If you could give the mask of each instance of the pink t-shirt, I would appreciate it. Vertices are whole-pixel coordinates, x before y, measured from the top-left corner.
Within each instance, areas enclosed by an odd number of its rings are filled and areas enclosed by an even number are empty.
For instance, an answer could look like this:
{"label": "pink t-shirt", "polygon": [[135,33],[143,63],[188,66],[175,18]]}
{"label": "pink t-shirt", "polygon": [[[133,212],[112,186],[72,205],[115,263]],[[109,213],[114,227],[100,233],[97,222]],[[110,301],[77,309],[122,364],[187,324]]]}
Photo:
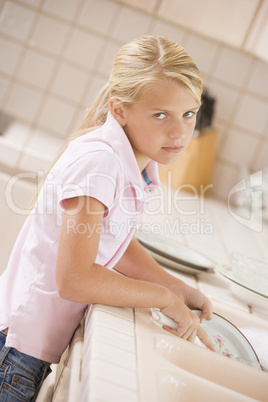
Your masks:
{"label": "pink t-shirt", "polygon": [[[111,270],[122,256],[134,234],[140,215],[145,207],[148,192],[153,190],[159,185],[158,166],[153,161],[148,164],[145,171],[141,174],[129,142],[123,130],[109,112],[105,125],[100,128],[71,141],[67,149],[49,173],[40,193],[34,208],[25,223],[13,248],[7,268],[0,278],[0,330],[9,328],[6,345],[37,358],[54,363],[57,363],[70,340],[74,331],[81,319],[87,306],[63,299],[59,296],[55,280],[55,271],[58,241],[66,199],[78,196],[91,196],[101,201],[106,207],[105,217],[100,228],[100,242],[96,262]],[[79,233],[90,233],[91,229],[83,225],[76,226],[70,218],[68,230]]]}

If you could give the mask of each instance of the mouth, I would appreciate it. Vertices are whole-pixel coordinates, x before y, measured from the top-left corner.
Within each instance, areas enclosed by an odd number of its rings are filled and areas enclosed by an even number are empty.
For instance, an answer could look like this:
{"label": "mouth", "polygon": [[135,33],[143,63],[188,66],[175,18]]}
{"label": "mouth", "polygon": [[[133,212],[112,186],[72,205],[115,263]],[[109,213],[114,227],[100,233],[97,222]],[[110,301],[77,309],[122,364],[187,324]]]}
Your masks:
{"label": "mouth", "polygon": [[178,147],[162,147],[163,150],[170,153],[179,153],[182,149],[184,147],[180,146],[176,146]]}

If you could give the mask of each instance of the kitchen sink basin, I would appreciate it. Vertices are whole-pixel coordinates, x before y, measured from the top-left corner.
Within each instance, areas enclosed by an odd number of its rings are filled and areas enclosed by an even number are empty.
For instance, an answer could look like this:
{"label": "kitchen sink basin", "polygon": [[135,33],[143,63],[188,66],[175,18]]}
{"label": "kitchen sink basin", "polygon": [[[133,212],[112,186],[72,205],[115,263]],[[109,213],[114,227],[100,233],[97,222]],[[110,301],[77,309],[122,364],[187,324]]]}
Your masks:
{"label": "kitchen sink basin", "polygon": [[185,402],[214,400],[218,402],[230,400],[243,402],[256,400],[261,401],[267,401],[268,389],[268,374],[255,368],[240,362],[232,360],[227,357],[188,342],[168,333],[152,321],[150,310],[144,309],[136,309],[135,313],[138,371],[140,390],[140,398],[142,402],[152,400],[156,402]]}

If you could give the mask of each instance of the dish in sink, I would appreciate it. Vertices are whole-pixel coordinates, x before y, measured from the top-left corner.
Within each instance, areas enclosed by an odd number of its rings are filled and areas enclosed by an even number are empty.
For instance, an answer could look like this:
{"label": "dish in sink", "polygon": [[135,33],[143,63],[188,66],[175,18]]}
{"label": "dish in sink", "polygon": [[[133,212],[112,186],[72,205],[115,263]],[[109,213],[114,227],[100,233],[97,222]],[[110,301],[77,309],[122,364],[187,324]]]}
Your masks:
{"label": "dish in sink", "polygon": [[200,253],[185,246],[174,240],[161,236],[157,236],[153,234],[145,234],[141,232],[136,232],[136,239],[140,242],[155,259],[159,263],[169,268],[184,272],[193,274],[200,273],[214,273],[215,263],[207,257]]}

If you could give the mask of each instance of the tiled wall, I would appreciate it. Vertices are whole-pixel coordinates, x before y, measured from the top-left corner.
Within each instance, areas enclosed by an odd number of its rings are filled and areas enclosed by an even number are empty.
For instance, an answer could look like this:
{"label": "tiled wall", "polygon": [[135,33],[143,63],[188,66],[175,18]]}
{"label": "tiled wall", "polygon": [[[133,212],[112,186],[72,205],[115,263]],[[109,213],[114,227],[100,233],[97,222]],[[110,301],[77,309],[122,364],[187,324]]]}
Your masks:
{"label": "tiled wall", "polygon": [[[139,2],[139,10],[113,0],[0,0],[0,110],[6,114],[10,115],[21,124],[23,129],[14,142],[14,130],[1,138],[0,159],[1,163],[9,166],[14,170],[33,170],[45,168],[62,142],[78,124],[84,110],[108,77],[113,57],[121,44],[145,33],[162,35],[181,43],[194,58],[204,76],[206,85],[217,98],[216,114],[214,122],[219,132],[217,153],[214,176],[214,191],[217,196],[225,197],[232,185],[237,182],[241,174],[241,168],[245,166],[252,172],[268,166],[268,65],[253,56],[200,36],[166,21],[153,12],[156,1],[147,1],[148,8],[143,11],[142,6],[143,2]],[[1,118],[1,126],[5,125],[6,119]]]}

